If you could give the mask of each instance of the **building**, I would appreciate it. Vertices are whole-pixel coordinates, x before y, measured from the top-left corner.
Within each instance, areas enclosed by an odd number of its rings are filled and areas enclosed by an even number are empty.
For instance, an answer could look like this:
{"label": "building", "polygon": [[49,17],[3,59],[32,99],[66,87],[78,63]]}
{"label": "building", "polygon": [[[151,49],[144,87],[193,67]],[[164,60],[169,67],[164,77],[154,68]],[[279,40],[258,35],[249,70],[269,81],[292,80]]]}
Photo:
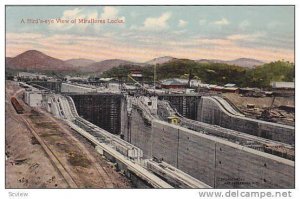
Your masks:
{"label": "building", "polygon": [[191,87],[195,88],[200,86],[202,84],[201,80],[193,79],[190,81],[190,87]]}
{"label": "building", "polygon": [[97,81],[105,83],[111,82],[116,79],[113,78],[99,78],[99,80]]}
{"label": "building", "polygon": [[21,80],[25,79],[30,80],[45,80],[50,79],[45,75],[44,75],[36,73],[23,72],[19,72],[17,76],[17,78],[21,79]]}
{"label": "building", "polygon": [[133,69],[131,71],[131,76],[137,78],[142,78],[143,76],[141,70]]}
{"label": "building", "polygon": [[236,84],[230,83],[224,85],[225,88],[229,88],[236,87]]}
{"label": "building", "polygon": [[168,79],[161,81],[161,88],[170,89],[182,89],[187,88],[188,84],[188,80],[184,79],[181,79],[175,78],[173,79]]}
{"label": "building", "polygon": [[68,82],[75,82],[84,83],[88,82],[88,78],[90,77],[87,76],[85,77],[71,76],[68,75],[63,78]]}
{"label": "building", "polygon": [[[189,87],[189,84],[188,86],[189,80],[187,79],[172,78],[174,79],[170,79],[162,80],[161,83],[161,88],[170,89],[183,89]],[[197,87],[201,85],[201,82],[202,81],[193,79],[193,80],[190,81],[190,87]]]}
{"label": "building", "polygon": [[288,97],[295,96],[295,83],[293,82],[273,82],[271,83],[272,89],[273,91],[275,96]]}
{"label": "building", "polygon": [[223,86],[213,85],[209,85],[209,88],[211,91],[222,92],[224,88]]}
{"label": "building", "polygon": [[24,93],[24,99],[25,103],[32,107],[40,107],[42,106],[42,102],[45,96],[43,91],[35,90],[36,91],[29,90]]}
{"label": "building", "polygon": [[238,93],[239,89],[236,87],[224,87],[222,91],[222,92],[231,93]]}
{"label": "building", "polygon": [[293,82],[271,82],[271,85],[273,89],[278,90],[294,90],[295,88],[295,83]]}
{"label": "building", "polygon": [[225,83],[223,90],[222,88],[222,92],[237,93],[238,93],[239,89],[235,86],[237,85],[232,83],[227,83],[226,85]]}

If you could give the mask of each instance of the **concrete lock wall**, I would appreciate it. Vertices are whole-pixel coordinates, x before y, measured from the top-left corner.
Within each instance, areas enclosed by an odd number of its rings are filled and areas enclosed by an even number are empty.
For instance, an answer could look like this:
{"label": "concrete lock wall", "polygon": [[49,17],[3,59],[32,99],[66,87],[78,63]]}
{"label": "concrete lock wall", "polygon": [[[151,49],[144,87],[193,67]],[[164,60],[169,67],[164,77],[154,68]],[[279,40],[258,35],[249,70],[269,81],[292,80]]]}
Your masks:
{"label": "concrete lock wall", "polygon": [[128,114],[127,109],[128,104],[126,100],[123,99],[125,98],[121,98],[121,113],[120,130],[120,134],[121,138],[123,138],[125,140],[129,140],[128,134],[129,136],[128,127],[128,123],[132,120],[128,118]]}
{"label": "concrete lock wall", "polygon": [[[130,143],[134,144],[134,145],[143,150],[143,156],[146,158],[152,158],[152,138],[153,134],[151,133],[152,131],[151,122],[150,122],[146,120],[142,117],[142,111],[136,108],[133,108],[131,113],[129,117],[128,116],[129,122],[127,125],[127,129],[124,130],[124,139]],[[122,126],[126,122],[123,117],[122,120]]]}
{"label": "concrete lock wall", "polygon": [[46,88],[55,92],[55,93],[59,93],[61,90],[62,82],[60,81],[31,81],[33,82],[28,82],[31,84],[40,86]]}
{"label": "concrete lock wall", "polygon": [[102,94],[99,93],[95,94],[68,94],[74,101],[78,114],[85,119],[98,126],[114,134],[120,134],[121,106],[121,96],[117,94]]}
{"label": "concrete lock wall", "polygon": [[239,131],[253,135],[269,139],[282,142],[293,145],[295,144],[295,131],[294,127],[285,125],[268,122],[235,115],[229,113],[216,101],[210,97],[205,97],[203,96],[200,101],[198,108],[198,113],[197,120],[203,122],[211,124],[218,125],[222,127],[234,130]]}
{"label": "concrete lock wall", "polygon": [[201,98],[201,96],[200,95],[196,95],[176,94],[166,94],[164,95],[159,95],[158,98],[160,100],[165,100],[169,102],[172,106],[174,108],[178,111],[181,115],[190,119],[196,120],[197,116],[198,105]]}
{"label": "concrete lock wall", "polygon": [[61,92],[64,93],[82,93],[80,94],[86,93],[97,92],[96,89],[92,88],[79,85],[77,85],[66,83],[62,83],[61,88]]}
{"label": "concrete lock wall", "polygon": [[134,107],[129,118],[131,121],[127,127],[126,134],[130,131],[130,135],[125,136],[130,142],[143,150],[145,158],[150,158],[155,157],[164,161],[176,167],[186,173],[202,181],[215,188],[294,188],[294,162],[245,147],[211,136],[203,134],[158,120],[153,120],[150,124],[143,119],[141,111]]}

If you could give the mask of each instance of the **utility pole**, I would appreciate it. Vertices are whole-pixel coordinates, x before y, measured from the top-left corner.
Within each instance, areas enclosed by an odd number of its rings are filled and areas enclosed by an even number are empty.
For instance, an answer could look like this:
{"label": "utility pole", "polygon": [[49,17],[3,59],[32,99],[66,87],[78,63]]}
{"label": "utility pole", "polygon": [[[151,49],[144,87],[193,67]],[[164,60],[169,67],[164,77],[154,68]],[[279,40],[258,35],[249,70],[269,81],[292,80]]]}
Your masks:
{"label": "utility pole", "polygon": [[154,82],[153,80],[154,84],[154,95],[156,92],[156,68],[158,65],[159,64],[155,64],[154,67]]}

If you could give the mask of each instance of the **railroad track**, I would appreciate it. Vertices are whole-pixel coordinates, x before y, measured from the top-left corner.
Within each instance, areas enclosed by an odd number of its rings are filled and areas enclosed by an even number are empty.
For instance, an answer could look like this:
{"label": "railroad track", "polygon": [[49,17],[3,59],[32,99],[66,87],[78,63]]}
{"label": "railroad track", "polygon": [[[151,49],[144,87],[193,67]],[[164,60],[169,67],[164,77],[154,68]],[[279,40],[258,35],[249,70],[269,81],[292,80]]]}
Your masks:
{"label": "railroad track", "polygon": [[[31,133],[36,139],[49,157],[53,165],[59,172],[65,180],[71,189],[72,188],[78,188],[78,186],[70,174],[66,169],[61,162],[57,157],[55,154],[42,139],[37,133],[32,126],[25,118],[23,115],[19,115],[19,117],[24,123],[27,127]],[[25,89],[20,89],[14,93],[13,97],[17,98],[17,96]]]}
{"label": "railroad track", "polygon": [[53,165],[59,172],[63,177],[71,189],[72,188],[77,188],[79,187],[71,175],[67,170],[62,163],[51,149],[42,139],[36,132],[30,123],[26,120],[24,116],[20,115],[20,117],[24,122],[32,134],[40,144],[46,153],[49,157]]}
{"label": "railroad track", "polygon": [[[24,115],[15,115],[17,116],[12,118],[18,122],[22,121],[27,128],[30,132],[36,139],[42,147],[45,152],[49,158],[51,162],[54,167],[66,182],[69,188],[78,188],[80,187],[80,183],[74,175],[74,173],[70,172],[69,171],[68,167],[63,163],[55,151],[51,149],[50,145],[47,144],[43,139],[37,132],[26,116],[26,114]],[[106,169],[97,163],[97,164],[94,165],[97,173],[98,173],[101,180],[102,180],[103,186],[104,187],[109,188],[113,188],[114,184],[112,179],[110,175]],[[78,114],[74,106],[72,106],[70,106],[72,114],[78,117],[79,118]],[[16,98],[20,95],[20,93],[24,91],[24,89],[19,89],[21,90],[16,91],[12,96]],[[72,105],[73,105],[73,100],[67,98],[67,100],[71,102]],[[92,162],[93,161],[97,162],[97,160],[93,158]],[[14,108],[10,102],[10,107]]]}
{"label": "railroad track", "polygon": [[[114,186],[111,178],[110,177],[109,173],[106,171],[105,167],[100,166],[97,161],[94,157],[88,156],[89,160],[90,158],[92,162],[95,162],[94,168],[95,166],[96,170],[98,173],[104,184],[104,187],[107,188],[114,188]],[[80,142],[76,136],[72,138],[74,139],[73,140],[77,142],[78,140],[78,143],[77,144],[82,147],[86,147],[81,143]],[[63,125],[58,123],[56,124],[63,129],[64,129]],[[48,113],[43,111],[44,110],[39,110],[46,115],[48,115]],[[55,123],[56,123],[56,121],[55,119],[50,117],[51,120]],[[66,132],[68,135],[73,136],[72,133],[68,132]]]}

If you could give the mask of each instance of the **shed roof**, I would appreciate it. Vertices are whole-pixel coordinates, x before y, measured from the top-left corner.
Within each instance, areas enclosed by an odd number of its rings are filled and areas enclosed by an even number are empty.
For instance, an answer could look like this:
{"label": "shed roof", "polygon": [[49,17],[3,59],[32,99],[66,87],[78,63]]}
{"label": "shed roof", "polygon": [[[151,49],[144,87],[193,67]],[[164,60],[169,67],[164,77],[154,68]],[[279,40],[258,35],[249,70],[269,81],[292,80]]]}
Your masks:
{"label": "shed roof", "polygon": [[235,87],[237,85],[232,83],[228,83],[223,86],[225,87]]}

